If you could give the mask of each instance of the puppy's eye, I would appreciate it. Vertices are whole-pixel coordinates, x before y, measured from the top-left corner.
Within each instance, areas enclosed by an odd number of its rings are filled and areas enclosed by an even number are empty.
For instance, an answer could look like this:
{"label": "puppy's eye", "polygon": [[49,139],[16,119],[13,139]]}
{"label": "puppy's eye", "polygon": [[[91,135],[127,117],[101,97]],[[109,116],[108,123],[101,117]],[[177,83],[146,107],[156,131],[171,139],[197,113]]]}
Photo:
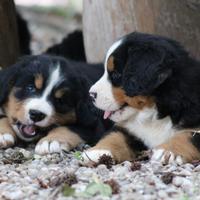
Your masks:
{"label": "puppy's eye", "polygon": [[35,89],[34,85],[27,85],[25,88],[26,91],[29,92],[35,92],[36,88]]}

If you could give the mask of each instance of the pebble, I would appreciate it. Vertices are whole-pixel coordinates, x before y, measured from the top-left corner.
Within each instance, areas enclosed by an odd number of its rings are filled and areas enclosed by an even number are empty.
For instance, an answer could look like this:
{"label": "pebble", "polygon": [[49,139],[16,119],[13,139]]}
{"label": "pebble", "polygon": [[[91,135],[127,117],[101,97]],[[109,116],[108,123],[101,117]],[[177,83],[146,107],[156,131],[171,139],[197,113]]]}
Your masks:
{"label": "pebble", "polygon": [[22,191],[20,189],[19,191],[19,187],[18,190],[14,191],[8,191],[2,192],[2,196],[6,198],[5,199],[15,200],[19,200],[23,199],[24,196]]}
{"label": "pebble", "polygon": [[28,174],[31,178],[35,179],[33,178],[36,178],[38,174],[38,170],[34,168],[30,168],[29,170],[28,168]]}
{"label": "pebble", "polygon": [[96,170],[96,173],[101,176],[106,176],[109,172],[109,171],[105,165],[101,164],[100,166],[99,164]]}
{"label": "pebble", "polygon": [[200,170],[200,165],[198,165],[198,166],[194,168],[195,173],[196,172],[199,172]]}
{"label": "pebble", "polygon": [[161,190],[159,191],[158,192],[158,196],[161,198],[166,199],[168,196],[169,195],[165,192],[167,191]]}
{"label": "pebble", "polygon": [[182,185],[184,180],[186,179],[182,177],[177,177],[179,176],[175,177],[174,177],[172,182],[173,182],[174,185],[178,187]]}
{"label": "pebble", "polygon": [[185,176],[191,176],[192,174],[192,172],[188,170],[184,169],[182,169],[178,174],[178,175]]}

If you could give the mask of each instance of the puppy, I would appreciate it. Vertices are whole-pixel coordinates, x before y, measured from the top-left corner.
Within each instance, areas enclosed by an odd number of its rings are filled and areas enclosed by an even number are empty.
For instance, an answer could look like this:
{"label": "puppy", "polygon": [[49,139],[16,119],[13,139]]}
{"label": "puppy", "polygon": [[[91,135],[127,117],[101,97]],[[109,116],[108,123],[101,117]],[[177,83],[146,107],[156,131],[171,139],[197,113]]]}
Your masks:
{"label": "puppy", "polygon": [[82,61],[86,62],[86,58],[84,46],[83,34],[81,30],[75,30],[75,31],[69,34],[65,37],[63,39],[59,44],[56,44],[48,48],[45,52],[47,54],[59,56],[65,57],[65,58],[77,61]]}
{"label": "puppy", "polygon": [[105,61],[105,70],[103,76],[90,89],[90,94],[96,107],[104,111],[104,119],[108,118],[115,122],[113,130],[97,143],[97,145],[83,153],[85,163],[92,161],[98,161],[99,157],[105,154],[109,155],[117,162],[121,162],[125,160],[132,160],[138,151],[145,149],[153,149],[152,159],[166,163],[175,162],[179,164],[197,159],[200,159],[200,136],[199,132],[200,120],[200,62],[190,57],[181,45],[175,41],[164,37],[134,32],[120,39],[111,46],[107,53]]}
{"label": "puppy", "polygon": [[27,142],[39,140],[35,149],[36,153],[41,154],[59,152],[63,149],[68,151],[84,141],[91,143],[97,142],[105,131],[110,125],[101,120],[98,110],[93,105],[88,93],[90,86],[96,82],[103,73],[103,67],[101,64],[93,65],[66,60],[60,57],[45,55],[39,55],[37,56],[29,56],[22,59],[17,64],[0,71],[0,103],[2,110],[2,114],[0,121],[0,148],[7,148],[15,144],[18,139]]}

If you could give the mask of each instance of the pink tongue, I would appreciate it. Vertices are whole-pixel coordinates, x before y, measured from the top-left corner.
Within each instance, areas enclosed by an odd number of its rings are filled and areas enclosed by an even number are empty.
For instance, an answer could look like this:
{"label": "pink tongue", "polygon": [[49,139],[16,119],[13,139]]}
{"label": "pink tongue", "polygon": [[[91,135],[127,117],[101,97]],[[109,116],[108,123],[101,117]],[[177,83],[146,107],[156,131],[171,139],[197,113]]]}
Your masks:
{"label": "pink tongue", "polygon": [[105,111],[104,114],[103,118],[106,119],[112,114],[112,111]]}
{"label": "pink tongue", "polygon": [[35,135],[35,127],[31,125],[27,125],[23,127],[23,131],[28,135]]}

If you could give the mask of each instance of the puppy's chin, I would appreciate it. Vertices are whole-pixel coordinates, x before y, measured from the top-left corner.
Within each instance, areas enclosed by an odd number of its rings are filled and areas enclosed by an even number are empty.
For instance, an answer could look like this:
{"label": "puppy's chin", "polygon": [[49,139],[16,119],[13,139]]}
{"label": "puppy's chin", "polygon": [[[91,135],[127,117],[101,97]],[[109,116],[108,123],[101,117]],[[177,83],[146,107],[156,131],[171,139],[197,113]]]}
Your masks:
{"label": "puppy's chin", "polygon": [[135,109],[129,106],[125,106],[125,107],[121,109],[116,111],[110,115],[109,119],[113,121],[113,122],[120,123],[128,121],[128,120],[136,115],[138,111]]}

